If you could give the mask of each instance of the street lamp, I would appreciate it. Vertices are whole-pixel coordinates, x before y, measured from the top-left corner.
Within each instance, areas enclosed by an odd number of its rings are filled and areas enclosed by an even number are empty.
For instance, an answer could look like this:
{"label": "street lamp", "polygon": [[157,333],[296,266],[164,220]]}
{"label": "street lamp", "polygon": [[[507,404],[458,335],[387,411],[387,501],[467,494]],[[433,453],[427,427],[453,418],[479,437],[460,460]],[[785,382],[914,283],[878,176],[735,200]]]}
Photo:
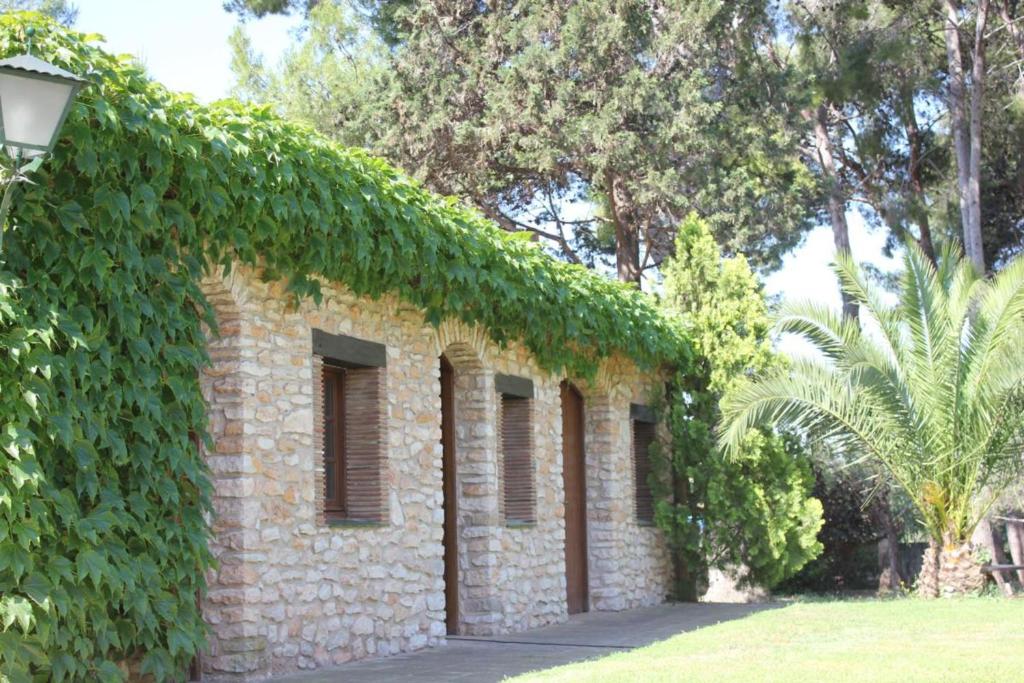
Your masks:
{"label": "street lamp", "polygon": [[[87,81],[29,54],[0,60],[0,143],[6,150],[11,161],[7,169],[3,198],[0,202],[0,251],[14,184],[27,180],[25,174],[38,168],[43,156],[52,150],[75,97]],[[21,162],[26,159],[32,160],[21,167]]]}
{"label": "street lamp", "polygon": [[83,79],[31,55],[25,54],[0,61],[0,133],[4,145],[12,158],[31,158],[42,155],[52,150],[57,140],[59,132],[78,91],[86,83]]}

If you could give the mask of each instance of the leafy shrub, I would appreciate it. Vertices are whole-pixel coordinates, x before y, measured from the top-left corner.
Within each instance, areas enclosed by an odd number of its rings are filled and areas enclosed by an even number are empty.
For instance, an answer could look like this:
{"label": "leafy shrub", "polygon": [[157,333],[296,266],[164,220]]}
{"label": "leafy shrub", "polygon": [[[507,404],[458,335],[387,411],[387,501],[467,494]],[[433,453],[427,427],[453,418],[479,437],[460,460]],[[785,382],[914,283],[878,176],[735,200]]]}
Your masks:
{"label": "leafy shrub", "polygon": [[878,541],[885,537],[883,499],[873,495],[873,483],[861,480],[851,472],[837,467],[828,471],[822,465],[813,465],[815,483],[812,494],[823,503],[824,524],[818,538],[824,547],[821,554],[777,588],[787,592],[828,592],[840,590],[877,588],[879,571]]}
{"label": "leafy shrub", "polygon": [[694,600],[710,566],[743,565],[747,580],[769,587],[792,575],[822,550],[816,537],[822,523],[820,502],[809,495],[812,481],[809,461],[798,441],[766,430],[751,430],[733,457],[727,457],[716,447],[713,431],[720,418],[719,400],[746,380],[747,375],[779,362],[772,352],[767,333],[769,326],[766,305],[754,275],[741,256],[724,260],[706,224],[691,215],[680,228],[674,257],[665,265],[665,306],[680,315],[697,352],[694,366],[675,375],[669,384],[669,400],[662,408],[671,436],[671,446],[654,457],[655,472],[651,482],[658,497],[656,521],[669,537],[678,571],[676,591],[678,597]]}

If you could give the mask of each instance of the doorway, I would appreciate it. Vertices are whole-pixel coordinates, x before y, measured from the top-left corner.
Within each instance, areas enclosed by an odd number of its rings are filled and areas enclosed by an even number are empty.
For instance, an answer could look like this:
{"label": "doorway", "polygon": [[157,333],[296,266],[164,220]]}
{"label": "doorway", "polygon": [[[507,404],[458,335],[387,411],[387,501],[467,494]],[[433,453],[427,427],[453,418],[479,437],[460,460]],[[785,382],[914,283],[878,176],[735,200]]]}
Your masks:
{"label": "doorway", "polygon": [[445,596],[446,612],[445,616],[447,635],[458,635],[458,539],[455,435],[454,430],[454,368],[443,354],[440,358],[442,473],[443,507],[443,543]]}
{"label": "doorway", "polygon": [[563,381],[561,388],[563,451],[563,469],[565,508],[565,560],[568,614],[577,614],[588,610],[588,577],[586,489],[584,429],[584,403],[582,395],[572,384]]}

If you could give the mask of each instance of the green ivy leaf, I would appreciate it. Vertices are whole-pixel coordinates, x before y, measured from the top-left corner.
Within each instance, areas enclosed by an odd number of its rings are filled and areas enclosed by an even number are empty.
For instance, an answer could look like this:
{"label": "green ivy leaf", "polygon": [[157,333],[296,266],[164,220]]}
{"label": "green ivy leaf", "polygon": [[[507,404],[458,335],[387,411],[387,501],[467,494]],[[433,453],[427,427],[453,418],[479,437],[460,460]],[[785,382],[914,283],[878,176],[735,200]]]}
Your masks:
{"label": "green ivy leaf", "polygon": [[89,547],[79,552],[76,562],[76,569],[80,582],[86,578],[90,579],[95,588],[99,588],[105,574],[109,572],[110,566],[106,560],[94,550]]}
{"label": "green ivy leaf", "polygon": [[97,674],[98,678],[101,683],[120,683],[125,680],[125,676],[119,667],[111,661],[103,661],[97,669]]}

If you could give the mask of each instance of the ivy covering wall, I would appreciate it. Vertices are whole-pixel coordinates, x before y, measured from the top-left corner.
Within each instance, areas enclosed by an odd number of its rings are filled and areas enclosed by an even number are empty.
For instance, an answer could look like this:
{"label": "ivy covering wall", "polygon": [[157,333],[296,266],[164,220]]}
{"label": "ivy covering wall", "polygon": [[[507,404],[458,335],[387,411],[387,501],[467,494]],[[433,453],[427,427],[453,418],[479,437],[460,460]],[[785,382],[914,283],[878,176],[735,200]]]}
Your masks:
{"label": "ivy covering wall", "polygon": [[96,47],[96,37],[67,31],[35,14],[0,15],[0,54],[23,53],[25,27],[36,26],[33,53],[91,81],[75,104],[54,153],[33,176],[37,184],[19,186],[0,264],[0,679],[25,680],[120,680],[122,660],[133,659],[159,680],[179,676],[204,638],[196,597],[211,559],[207,547],[210,484],[192,436],[205,436],[206,414],[197,377],[206,359],[201,321],[213,322],[196,280],[208,269],[238,262],[263,267],[267,278],[288,278],[293,296],[319,298],[318,277],[343,283],[357,294],[376,297],[389,292],[420,308],[433,324],[450,317],[484,326],[496,342],[522,341],[546,369],[586,376],[609,354],[623,353],[646,367],[667,361],[686,368],[691,350],[677,326],[637,290],[548,257],[534,244],[499,229],[453,201],[431,195],[382,162],[361,152],[339,147],[266,111],[227,101],[206,107],[149,81],[139,68]]}

